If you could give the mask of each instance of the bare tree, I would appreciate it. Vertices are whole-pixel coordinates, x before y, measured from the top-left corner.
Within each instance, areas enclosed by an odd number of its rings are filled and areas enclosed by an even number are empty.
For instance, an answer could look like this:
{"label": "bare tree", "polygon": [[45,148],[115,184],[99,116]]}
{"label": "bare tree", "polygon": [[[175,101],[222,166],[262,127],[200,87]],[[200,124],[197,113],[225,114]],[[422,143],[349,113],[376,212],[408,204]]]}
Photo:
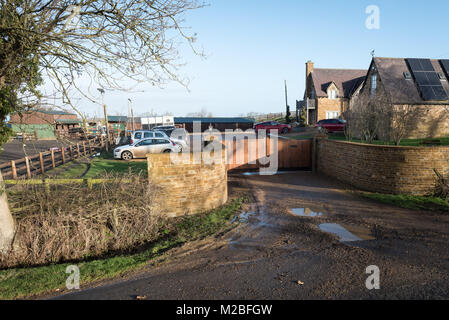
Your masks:
{"label": "bare tree", "polygon": [[[195,34],[189,35],[183,25],[183,15],[190,10],[203,6],[196,0],[0,0],[0,144],[6,142],[11,131],[5,124],[6,117],[13,112],[23,112],[33,108],[38,104],[44,105],[46,98],[57,98],[63,105],[72,107],[82,119],[86,118],[72,101],[75,92],[96,103],[96,88],[130,89],[125,83],[130,81],[133,85],[144,82],[156,86],[160,86],[171,80],[187,85],[187,80],[179,76],[180,63],[178,49],[180,42],[187,43],[195,53],[201,54],[194,49]],[[0,201],[0,218],[2,222],[10,216],[5,196]],[[38,89],[44,82],[53,85],[54,92],[46,97]],[[10,233],[0,228],[0,240],[3,236],[4,244],[10,240]],[[87,82],[88,88],[82,88]]]}
{"label": "bare tree", "polygon": [[213,115],[212,113],[207,111],[207,109],[203,107],[199,112],[191,112],[186,114],[187,117],[196,117],[209,118],[213,117]]}
{"label": "bare tree", "polygon": [[367,92],[362,92],[353,98],[351,102],[350,107],[345,113],[345,119],[347,120],[346,135],[348,139],[359,138],[371,144],[376,139],[384,141],[388,143],[392,142],[396,145],[400,144],[402,139],[410,135],[422,115],[422,111],[418,106],[407,104],[395,104],[385,92],[382,91],[373,96]]}
{"label": "bare tree", "polygon": [[[185,12],[203,6],[195,0],[83,0],[79,1],[69,0],[1,0],[0,14],[0,90],[7,88],[3,94],[8,97],[9,111],[18,111],[31,107],[44,98],[36,88],[43,80],[52,83],[63,103],[72,106],[82,116],[72,102],[73,92],[77,92],[95,103],[95,95],[89,90],[82,89],[80,83],[90,83],[92,87],[100,86],[106,88],[125,89],[124,80],[131,80],[135,83],[146,82],[152,85],[162,85],[171,80],[178,81],[186,86],[188,80],[178,76],[180,65],[178,51],[179,39],[183,40],[197,53],[193,45],[196,35],[188,35],[182,25],[182,16]],[[0,113],[1,121],[7,116]]]}

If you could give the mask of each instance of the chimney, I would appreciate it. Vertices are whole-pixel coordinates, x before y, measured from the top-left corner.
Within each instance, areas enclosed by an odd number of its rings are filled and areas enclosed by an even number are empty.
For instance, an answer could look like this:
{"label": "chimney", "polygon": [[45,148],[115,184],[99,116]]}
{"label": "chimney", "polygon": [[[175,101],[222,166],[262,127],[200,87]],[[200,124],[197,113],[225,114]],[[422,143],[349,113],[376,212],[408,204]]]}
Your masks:
{"label": "chimney", "polygon": [[307,60],[306,67],[306,77],[308,78],[311,73],[313,72],[314,64],[310,59],[308,62]]}

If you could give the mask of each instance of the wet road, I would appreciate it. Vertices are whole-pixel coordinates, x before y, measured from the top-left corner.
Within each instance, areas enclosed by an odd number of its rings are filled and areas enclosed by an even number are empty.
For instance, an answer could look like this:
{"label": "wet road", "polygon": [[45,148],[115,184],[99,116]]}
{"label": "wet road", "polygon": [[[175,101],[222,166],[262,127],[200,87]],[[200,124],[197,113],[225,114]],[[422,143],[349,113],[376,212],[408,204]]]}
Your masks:
{"label": "wet road", "polygon": [[[230,179],[250,186],[255,198],[255,202],[244,210],[249,213],[239,218],[241,222],[239,227],[223,235],[190,244],[170,252],[165,260],[149,266],[142,272],[127,279],[121,279],[101,286],[59,296],[58,299],[134,299],[138,296],[145,296],[149,299],[449,299],[449,215],[425,212],[411,211],[379,204],[356,197],[345,191],[345,187],[335,182],[308,172],[300,172],[275,176],[244,176]],[[368,276],[365,269],[373,264],[380,269],[380,290],[368,290],[365,283]]]}

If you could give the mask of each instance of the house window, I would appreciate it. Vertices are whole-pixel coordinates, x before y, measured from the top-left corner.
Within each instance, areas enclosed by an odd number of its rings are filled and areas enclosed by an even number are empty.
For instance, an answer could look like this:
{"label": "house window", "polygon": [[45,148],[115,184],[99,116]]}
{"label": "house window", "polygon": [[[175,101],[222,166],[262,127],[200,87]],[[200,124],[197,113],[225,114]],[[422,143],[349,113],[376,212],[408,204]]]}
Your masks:
{"label": "house window", "polygon": [[340,114],[338,111],[326,111],[326,119],[338,119]]}
{"label": "house window", "polygon": [[371,77],[371,95],[372,97],[375,96],[377,87],[377,74],[373,74]]}
{"label": "house window", "polygon": [[335,90],[330,90],[328,93],[328,98],[333,100],[337,99],[338,95],[337,96],[337,91]]}

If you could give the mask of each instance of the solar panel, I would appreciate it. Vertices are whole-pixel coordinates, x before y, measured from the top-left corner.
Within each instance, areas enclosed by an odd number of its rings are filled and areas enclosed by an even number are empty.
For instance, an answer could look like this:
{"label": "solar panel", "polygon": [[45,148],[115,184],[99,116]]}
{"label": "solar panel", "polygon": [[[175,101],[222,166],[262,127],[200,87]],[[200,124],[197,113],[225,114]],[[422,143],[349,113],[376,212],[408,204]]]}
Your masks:
{"label": "solar panel", "polygon": [[431,62],[430,59],[407,59],[408,62],[410,67],[413,72],[418,72],[422,71],[435,72],[435,71]]}
{"label": "solar panel", "polygon": [[443,69],[446,74],[446,77],[449,78],[449,60],[440,60],[440,63]]}
{"label": "solar panel", "polygon": [[[442,86],[440,78],[436,72],[430,60],[431,59],[407,59],[407,62],[410,68],[424,100],[429,101],[435,101],[448,100],[449,98],[446,92]],[[449,60],[446,60],[448,69],[449,71]]]}
{"label": "solar panel", "polygon": [[415,72],[415,78],[418,84],[420,85],[427,86],[429,85],[434,86],[440,86],[441,84],[440,80],[436,72]]}

